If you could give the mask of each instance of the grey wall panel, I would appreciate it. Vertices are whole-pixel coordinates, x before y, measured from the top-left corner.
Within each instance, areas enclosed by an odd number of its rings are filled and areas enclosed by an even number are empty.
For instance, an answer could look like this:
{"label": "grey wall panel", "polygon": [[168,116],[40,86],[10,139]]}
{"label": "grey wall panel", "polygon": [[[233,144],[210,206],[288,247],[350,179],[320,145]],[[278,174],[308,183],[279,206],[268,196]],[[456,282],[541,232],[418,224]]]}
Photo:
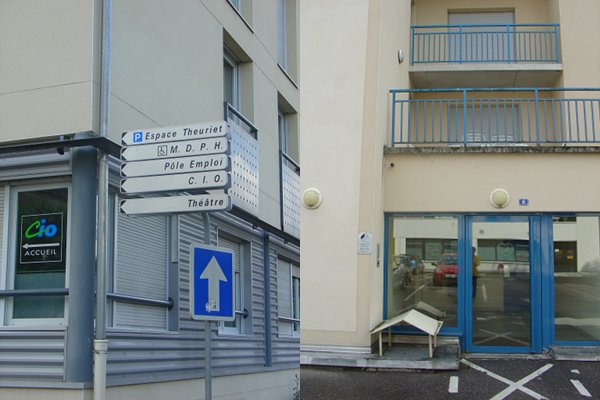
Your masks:
{"label": "grey wall panel", "polygon": [[63,381],[64,375],[64,357],[65,331],[18,331],[0,331],[0,381],[13,379],[26,380],[34,380],[38,379]]}
{"label": "grey wall panel", "polygon": [[[179,216],[178,248],[179,254],[179,332],[153,333],[109,331],[108,376],[109,385],[124,384],[183,379],[204,376],[204,322],[192,320],[189,313],[189,260],[191,243],[204,243],[204,220],[201,214],[187,214]],[[212,362],[214,376],[269,371],[297,367],[299,363],[299,341],[295,339],[282,340],[276,337],[277,318],[276,251],[270,253],[271,286],[269,291],[272,303],[270,322],[272,326],[274,362],[272,367],[265,367],[265,349],[264,276],[262,231],[245,222],[227,214],[217,213],[210,216],[211,244],[216,246],[219,229],[251,244],[252,302],[251,335],[223,335],[218,332],[218,323],[213,323]],[[298,257],[298,250],[276,238],[277,246],[287,250],[287,255]]]}
{"label": "grey wall panel", "polygon": [[[295,246],[286,243],[275,237],[272,244],[271,267],[271,272],[272,276],[277,278],[272,279],[272,287],[271,292],[273,308],[272,313],[273,335],[272,344],[273,366],[280,367],[298,365],[300,360],[300,338],[296,337],[281,335],[278,317],[280,313],[278,301],[279,300],[278,273],[278,261],[282,258],[290,261],[299,266],[299,249]],[[290,330],[284,333],[290,333]]]}

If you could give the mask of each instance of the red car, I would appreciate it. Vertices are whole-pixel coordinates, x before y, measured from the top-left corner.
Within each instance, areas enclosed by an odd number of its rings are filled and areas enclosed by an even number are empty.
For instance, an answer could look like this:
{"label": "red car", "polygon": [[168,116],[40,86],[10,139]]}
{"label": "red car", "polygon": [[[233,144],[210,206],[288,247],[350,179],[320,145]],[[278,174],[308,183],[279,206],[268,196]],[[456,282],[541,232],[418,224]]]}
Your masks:
{"label": "red car", "polygon": [[448,253],[442,255],[438,262],[432,264],[436,267],[433,276],[433,282],[434,286],[457,286],[458,266],[458,258],[457,254]]}

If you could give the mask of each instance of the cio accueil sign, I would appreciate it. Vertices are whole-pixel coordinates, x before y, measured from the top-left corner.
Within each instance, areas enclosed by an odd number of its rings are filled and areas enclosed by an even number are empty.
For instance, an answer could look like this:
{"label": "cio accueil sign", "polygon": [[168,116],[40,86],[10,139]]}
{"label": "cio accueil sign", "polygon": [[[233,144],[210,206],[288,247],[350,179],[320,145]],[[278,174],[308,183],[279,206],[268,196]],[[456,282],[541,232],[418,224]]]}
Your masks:
{"label": "cio accueil sign", "polygon": [[20,264],[34,263],[62,262],[63,258],[63,213],[48,213],[42,214],[25,215],[21,216],[20,237]]}

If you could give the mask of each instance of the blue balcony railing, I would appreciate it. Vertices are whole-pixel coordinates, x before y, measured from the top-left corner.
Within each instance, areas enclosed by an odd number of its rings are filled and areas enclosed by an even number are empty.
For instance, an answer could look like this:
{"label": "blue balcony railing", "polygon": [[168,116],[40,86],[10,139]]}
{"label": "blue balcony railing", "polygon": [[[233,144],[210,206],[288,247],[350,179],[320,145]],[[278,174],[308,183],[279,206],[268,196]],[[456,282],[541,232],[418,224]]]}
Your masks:
{"label": "blue balcony railing", "polygon": [[391,118],[391,145],[455,145],[476,146],[503,145],[576,144],[581,145],[600,143],[600,88],[499,88],[477,89],[415,89],[391,90],[392,113]]}
{"label": "blue balcony railing", "polygon": [[430,63],[559,63],[559,24],[490,24],[486,25],[470,24],[468,25],[420,25],[411,27],[411,64]]}

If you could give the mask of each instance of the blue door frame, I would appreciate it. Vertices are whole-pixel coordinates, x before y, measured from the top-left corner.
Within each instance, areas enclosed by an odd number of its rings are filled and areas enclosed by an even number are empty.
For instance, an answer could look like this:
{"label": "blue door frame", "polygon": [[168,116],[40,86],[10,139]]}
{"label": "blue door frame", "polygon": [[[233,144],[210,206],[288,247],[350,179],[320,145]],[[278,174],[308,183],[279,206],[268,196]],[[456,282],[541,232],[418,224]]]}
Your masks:
{"label": "blue door frame", "polygon": [[[543,261],[542,242],[542,222],[544,218],[540,215],[518,216],[492,215],[474,215],[465,217],[465,223],[464,236],[459,240],[460,252],[463,256],[458,259],[463,272],[458,275],[462,277],[461,297],[463,306],[464,322],[463,348],[468,352],[495,353],[540,353],[544,346],[544,311],[542,305],[544,304],[542,288],[543,272],[543,265],[549,265]],[[529,255],[530,275],[529,279],[530,291],[530,319],[529,323],[530,341],[529,346],[502,346],[474,345],[473,340],[473,316],[472,278],[472,253],[471,248],[473,241],[473,225],[477,222],[487,222],[506,223],[515,222],[528,223],[529,229]],[[553,304],[547,301],[545,304]]]}
{"label": "blue door frame", "polygon": [[[553,232],[553,214],[538,214],[504,215],[451,214],[457,218],[458,256],[459,270],[457,308],[457,327],[443,327],[439,335],[460,337],[461,347],[468,352],[497,353],[538,353],[549,350],[551,345],[574,346],[600,346],[600,341],[558,341],[555,337],[554,253]],[[473,346],[473,338],[472,285],[470,284],[472,277],[472,257],[471,246],[473,242],[472,226],[474,222],[529,222],[530,272],[530,345],[526,347],[494,346]],[[383,268],[384,278],[383,320],[387,318],[388,302],[387,284],[388,277]],[[394,331],[405,334],[407,333],[420,334],[420,332],[409,327],[395,327]],[[384,265],[388,265],[388,240],[384,244]],[[386,238],[390,233],[389,218],[385,218]]]}

